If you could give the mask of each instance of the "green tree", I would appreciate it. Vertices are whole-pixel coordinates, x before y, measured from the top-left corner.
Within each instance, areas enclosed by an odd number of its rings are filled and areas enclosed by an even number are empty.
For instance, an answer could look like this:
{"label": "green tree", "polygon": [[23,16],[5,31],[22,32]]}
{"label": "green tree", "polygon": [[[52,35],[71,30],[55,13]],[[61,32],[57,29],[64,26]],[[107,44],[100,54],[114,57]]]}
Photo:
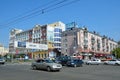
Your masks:
{"label": "green tree", "polygon": [[115,48],[112,52],[114,55],[115,53],[116,58],[120,58],[120,46],[119,48]]}

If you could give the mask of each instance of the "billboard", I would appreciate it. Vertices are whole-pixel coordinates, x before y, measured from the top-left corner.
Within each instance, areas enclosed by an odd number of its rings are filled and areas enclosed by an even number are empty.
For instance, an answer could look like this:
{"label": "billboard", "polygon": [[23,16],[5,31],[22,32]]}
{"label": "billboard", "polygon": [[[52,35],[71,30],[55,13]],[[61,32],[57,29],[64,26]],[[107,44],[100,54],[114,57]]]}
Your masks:
{"label": "billboard", "polygon": [[39,49],[44,50],[48,50],[48,46],[45,44],[41,44],[31,43],[27,43],[26,46],[26,48],[31,49]]}
{"label": "billboard", "polygon": [[66,28],[67,30],[72,28],[76,27],[76,23],[75,22],[71,22],[71,23],[66,24]]}
{"label": "billboard", "polygon": [[48,46],[45,44],[40,44],[28,42],[23,42],[15,41],[14,47],[15,45],[16,48],[20,48],[33,49],[37,49],[44,50],[48,50]]}
{"label": "billboard", "polygon": [[18,42],[18,47],[22,47],[26,48],[26,42]]}

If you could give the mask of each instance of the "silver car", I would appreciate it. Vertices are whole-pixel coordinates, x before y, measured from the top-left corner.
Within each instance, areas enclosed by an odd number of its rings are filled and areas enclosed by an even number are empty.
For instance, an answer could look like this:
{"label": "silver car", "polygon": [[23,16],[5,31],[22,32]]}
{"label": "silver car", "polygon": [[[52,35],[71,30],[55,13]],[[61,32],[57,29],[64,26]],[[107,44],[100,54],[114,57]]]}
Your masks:
{"label": "silver car", "polygon": [[55,63],[51,60],[37,59],[39,60],[37,60],[31,64],[32,68],[32,69],[36,70],[34,69],[41,69],[49,71],[60,71],[62,69],[62,65],[57,63]]}
{"label": "silver car", "polygon": [[104,60],[104,64],[109,65],[120,65],[120,60],[114,59],[113,60],[105,61]]}
{"label": "silver car", "polygon": [[94,60],[90,60],[86,62],[87,65],[91,64],[95,64],[98,65],[102,63],[100,59],[92,59]]}

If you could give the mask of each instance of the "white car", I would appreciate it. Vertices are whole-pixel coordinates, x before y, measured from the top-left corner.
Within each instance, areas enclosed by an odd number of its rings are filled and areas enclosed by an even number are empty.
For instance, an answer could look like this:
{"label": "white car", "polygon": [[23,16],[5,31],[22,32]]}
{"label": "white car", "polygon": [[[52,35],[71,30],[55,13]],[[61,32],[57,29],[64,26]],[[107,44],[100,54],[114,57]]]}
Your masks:
{"label": "white car", "polygon": [[113,60],[105,61],[104,60],[104,64],[109,65],[107,64],[112,65],[120,65],[120,60],[114,59]]}
{"label": "white car", "polygon": [[0,64],[5,64],[5,60],[2,58],[0,58]]}
{"label": "white car", "polygon": [[97,65],[101,64],[101,60],[99,59],[95,59],[91,60],[88,60],[86,63],[87,65],[92,64],[96,64]]}

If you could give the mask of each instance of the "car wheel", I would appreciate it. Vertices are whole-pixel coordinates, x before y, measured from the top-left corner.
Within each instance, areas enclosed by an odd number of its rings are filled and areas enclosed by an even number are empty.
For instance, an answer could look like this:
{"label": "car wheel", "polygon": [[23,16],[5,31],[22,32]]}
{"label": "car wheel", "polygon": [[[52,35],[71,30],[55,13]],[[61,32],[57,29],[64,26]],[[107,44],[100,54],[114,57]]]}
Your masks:
{"label": "car wheel", "polygon": [[50,67],[49,67],[47,67],[47,71],[49,71],[50,73],[51,69]]}
{"label": "car wheel", "polygon": [[32,66],[32,69],[35,70],[38,68],[36,66]]}
{"label": "car wheel", "polygon": [[104,63],[104,65],[109,65],[106,63]]}
{"label": "car wheel", "polygon": [[6,63],[1,63],[3,65]]}
{"label": "car wheel", "polygon": [[74,67],[76,68],[77,66],[75,63]]}
{"label": "car wheel", "polygon": [[60,70],[56,70],[59,72],[60,72]]}
{"label": "car wheel", "polygon": [[116,66],[120,64],[116,63],[115,63]]}
{"label": "car wheel", "polygon": [[89,65],[89,63],[86,64]]}
{"label": "car wheel", "polygon": [[81,67],[83,67],[82,63],[80,66]]}

